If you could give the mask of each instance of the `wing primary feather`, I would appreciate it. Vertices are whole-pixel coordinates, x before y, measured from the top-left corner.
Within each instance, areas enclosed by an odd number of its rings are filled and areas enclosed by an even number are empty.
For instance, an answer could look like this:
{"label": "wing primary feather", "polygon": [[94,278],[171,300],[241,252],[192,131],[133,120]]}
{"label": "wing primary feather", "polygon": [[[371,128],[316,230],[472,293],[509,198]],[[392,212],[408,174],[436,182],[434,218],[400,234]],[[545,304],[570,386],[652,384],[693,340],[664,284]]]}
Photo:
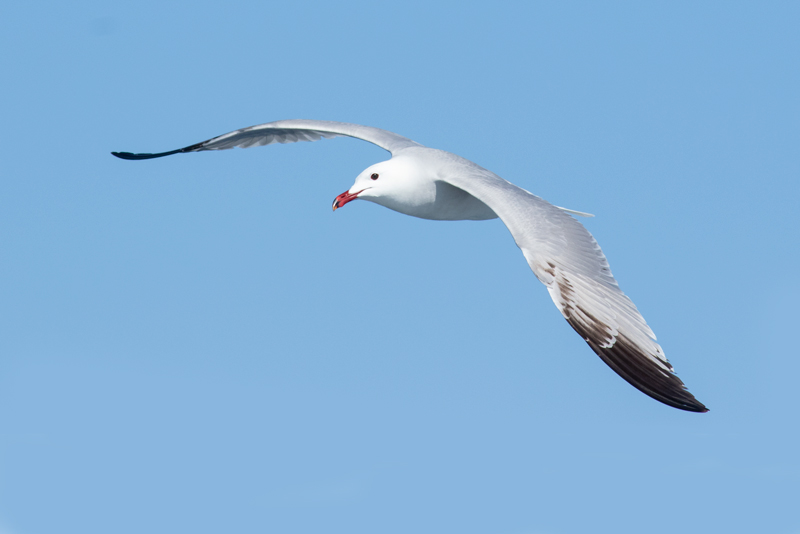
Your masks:
{"label": "wing primary feather", "polygon": [[601,359],[618,374],[629,383],[647,395],[667,405],[686,411],[702,413],[707,412],[707,408],[688,391],[682,381],[674,374],[670,372],[660,372],[645,360],[637,347],[626,336],[620,335],[612,347],[603,347],[597,343],[597,333],[592,330],[573,317],[568,317],[567,321]]}
{"label": "wing primary feather", "polygon": [[272,122],[236,130],[181,149],[159,153],[146,153],[112,152],[114,156],[128,160],[140,160],[158,158],[178,153],[212,150],[222,150],[237,147],[245,148],[253,146],[261,146],[274,143],[292,143],[300,141],[311,141],[340,136],[345,136],[363,140],[374,144],[394,154],[401,150],[411,147],[422,147],[419,143],[385,130],[353,124],[329,121],[318,121],[297,119]]}
{"label": "wing primary feather", "polygon": [[170,151],[159,153],[141,153],[119,152],[111,152],[111,154],[119,158],[127,160],[141,160],[158,158],[175,154],[195,151],[201,148],[206,141],[186,147]]}
{"label": "wing primary feather", "polygon": [[635,345],[625,338],[620,338],[615,345],[616,349],[603,349],[587,339],[587,344],[613,369],[632,385],[649,396],[667,405],[690,412],[704,413],[709,411],[704,404],[697,400],[686,388],[682,381],[675,375],[671,373],[658,376],[642,368]]}

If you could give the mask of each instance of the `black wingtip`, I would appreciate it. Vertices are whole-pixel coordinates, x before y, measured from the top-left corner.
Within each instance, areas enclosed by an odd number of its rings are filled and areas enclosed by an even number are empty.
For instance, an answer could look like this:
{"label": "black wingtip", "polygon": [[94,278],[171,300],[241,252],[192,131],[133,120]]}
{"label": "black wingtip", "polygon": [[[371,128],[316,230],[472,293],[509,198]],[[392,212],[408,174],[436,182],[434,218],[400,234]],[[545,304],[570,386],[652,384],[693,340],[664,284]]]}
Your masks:
{"label": "black wingtip", "polygon": [[119,158],[127,160],[141,160],[158,158],[179,153],[194,152],[203,150],[203,147],[206,141],[179,149],[160,153],[141,153],[119,152],[111,152],[111,154]]}
{"label": "black wingtip", "polygon": [[160,153],[141,153],[119,152],[111,152],[111,154],[119,158],[127,160],[140,160],[157,158],[166,156],[182,152],[185,149],[176,150]]}
{"label": "black wingtip", "polygon": [[[689,412],[702,413],[708,412],[707,408],[688,391],[683,383],[674,373],[666,371],[652,362],[648,355],[642,353],[640,348],[624,334],[620,333],[611,347],[603,346],[594,340],[603,338],[597,331],[574,317],[570,317],[566,320],[583,338],[592,349],[608,366],[629,383],[647,395],[669,406]],[[584,316],[589,315],[585,310],[581,310]]]}
{"label": "black wingtip", "polygon": [[680,406],[672,404],[670,405],[672,406],[685,411],[697,413],[705,413],[710,411],[699,401],[692,396],[690,402],[684,402]]}

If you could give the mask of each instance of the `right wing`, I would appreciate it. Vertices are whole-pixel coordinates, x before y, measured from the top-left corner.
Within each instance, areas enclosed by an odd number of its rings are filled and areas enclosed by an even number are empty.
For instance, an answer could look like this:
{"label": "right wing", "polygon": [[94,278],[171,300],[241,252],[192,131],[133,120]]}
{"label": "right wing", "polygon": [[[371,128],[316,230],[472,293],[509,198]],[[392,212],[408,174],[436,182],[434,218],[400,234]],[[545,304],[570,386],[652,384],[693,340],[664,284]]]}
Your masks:
{"label": "right wing", "polygon": [[183,148],[160,153],[146,153],[112,152],[114,156],[124,159],[132,160],[151,159],[180,153],[230,149],[236,147],[245,148],[253,146],[260,146],[276,143],[291,143],[301,141],[313,141],[340,136],[346,136],[368,141],[392,153],[408,147],[420,147],[421,145],[407,138],[382,129],[354,124],[339,122],[296,119],[277,121],[241,129]]}

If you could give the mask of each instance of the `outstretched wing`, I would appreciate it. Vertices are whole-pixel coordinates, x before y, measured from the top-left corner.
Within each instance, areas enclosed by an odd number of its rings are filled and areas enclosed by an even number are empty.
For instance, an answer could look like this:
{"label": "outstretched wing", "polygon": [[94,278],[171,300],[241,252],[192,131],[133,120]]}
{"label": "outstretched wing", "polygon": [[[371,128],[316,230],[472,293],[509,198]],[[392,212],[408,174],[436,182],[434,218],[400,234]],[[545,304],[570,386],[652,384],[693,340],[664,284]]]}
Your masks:
{"label": "outstretched wing", "polygon": [[348,123],[299,119],[277,121],[241,129],[183,148],[160,153],[146,153],[112,152],[113,155],[123,159],[135,160],[156,158],[180,153],[230,149],[235,147],[246,148],[253,146],[260,146],[276,143],[290,143],[302,141],[314,141],[324,138],[343,136],[357,138],[374,144],[394,154],[402,149],[421,145],[404,137],[382,129]]}
{"label": "outstretched wing", "polygon": [[569,323],[599,356],[616,372],[640,391],[668,405],[687,411],[706,412],[706,407],[694,398],[674,372],[651,330],[631,300],[622,292],[612,274],[604,254],[591,234],[576,220],[561,209],[464,159],[458,172],[446,177],[447,182],[468,192],[489,206],[507,226],[537,278],[546,286],[555,304]]}

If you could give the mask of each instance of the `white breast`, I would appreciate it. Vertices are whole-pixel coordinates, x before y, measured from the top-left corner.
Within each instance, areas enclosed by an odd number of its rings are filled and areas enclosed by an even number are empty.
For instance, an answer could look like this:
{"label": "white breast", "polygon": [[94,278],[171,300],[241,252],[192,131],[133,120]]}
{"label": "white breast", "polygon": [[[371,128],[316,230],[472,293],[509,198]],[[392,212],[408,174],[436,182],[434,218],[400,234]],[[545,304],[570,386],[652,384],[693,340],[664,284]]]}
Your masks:
{"label": "white breast", "polygon": [[360,197],[401,213],[420,218],[434,220],[485,220],[497,218],[495,212],[484,203],[464,190],[447,183],[446,179],[452,172],[458,172],[461,165],[461,158],[443,151],[419,147],[414,147],[406,150],[382,165],[388,164],[393,179],[390,188],[381,188],[381,194],[374,197],[365,194]]}

